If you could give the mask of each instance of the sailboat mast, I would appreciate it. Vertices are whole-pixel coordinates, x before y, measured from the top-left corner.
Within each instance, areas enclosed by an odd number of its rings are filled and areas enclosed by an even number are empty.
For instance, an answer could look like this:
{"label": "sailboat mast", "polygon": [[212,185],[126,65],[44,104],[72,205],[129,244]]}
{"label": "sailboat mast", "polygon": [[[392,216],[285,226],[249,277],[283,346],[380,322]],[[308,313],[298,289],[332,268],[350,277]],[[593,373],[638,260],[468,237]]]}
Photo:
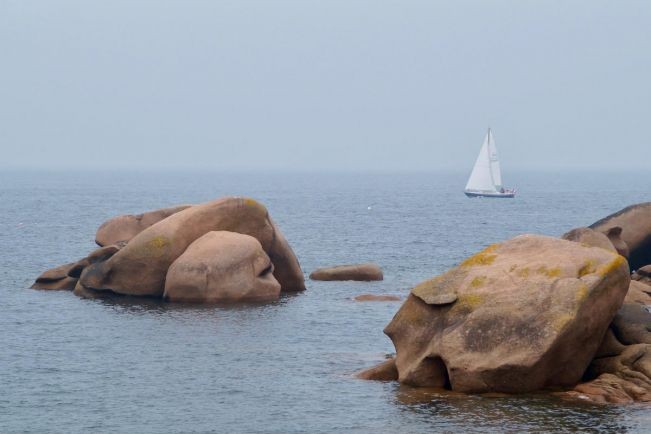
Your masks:
{"label": "sailboat mast", "polygon": [[488,155],[487,159],[489,164],[489,169],[490,177],[493,187],[494,190],[496,190],[495,183],[492,166],[491,159],[491,130],[489,126],[487,134],[487,144],[486,151]]}

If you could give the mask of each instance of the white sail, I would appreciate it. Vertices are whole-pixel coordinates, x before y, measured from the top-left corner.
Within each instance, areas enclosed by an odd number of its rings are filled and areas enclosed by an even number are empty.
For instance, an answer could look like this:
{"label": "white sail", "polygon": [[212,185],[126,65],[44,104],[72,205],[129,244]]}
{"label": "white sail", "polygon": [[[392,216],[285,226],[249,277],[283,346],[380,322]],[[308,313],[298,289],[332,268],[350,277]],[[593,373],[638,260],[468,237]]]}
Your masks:
{"label": "white sail", "polygon": [[489,139],[488,142],[488,151],[490,163],[492,179],[495,190],[499,191],[502,187],[502,183],[500,165],[497,150],[493,136],[491,131],[489,128],[487,135]]}
{"label": "white sail", "polygon": [[466,186],[466,190],[492,192],[498,191],[501,187],[501,176],[499,162],[497,152],[490,129],[489,129],[482,146]]}

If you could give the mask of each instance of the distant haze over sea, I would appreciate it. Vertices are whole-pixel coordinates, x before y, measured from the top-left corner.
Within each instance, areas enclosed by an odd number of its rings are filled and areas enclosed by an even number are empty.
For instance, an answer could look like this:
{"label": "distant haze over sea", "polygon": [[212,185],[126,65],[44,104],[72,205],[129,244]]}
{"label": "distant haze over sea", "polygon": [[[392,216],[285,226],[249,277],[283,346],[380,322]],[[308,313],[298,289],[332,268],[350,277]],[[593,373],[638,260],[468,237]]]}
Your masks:
{"label": "distant haze over sea", "polygon": [[651,49],[651,1],[620,1],[526,2],[518,1],[380,2],[369,0],[330,2],[302,1],[81,1],[3,1],[0,5],[0,50],[3,54],[0,87],[0,166],[78,169],[150,168],[206,168],[236,170],[470,170],[487,128],[492,126],[505,174],[520,168],[644,168],[651,139],[648,120],[651,114]]}

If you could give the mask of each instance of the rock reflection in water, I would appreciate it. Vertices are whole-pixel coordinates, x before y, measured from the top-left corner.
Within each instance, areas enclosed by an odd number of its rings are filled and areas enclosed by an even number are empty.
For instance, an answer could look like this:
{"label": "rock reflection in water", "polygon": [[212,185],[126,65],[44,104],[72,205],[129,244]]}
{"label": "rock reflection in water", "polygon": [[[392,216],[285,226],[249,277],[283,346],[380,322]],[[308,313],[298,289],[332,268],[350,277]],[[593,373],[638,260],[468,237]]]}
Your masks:
{"label": "rock reflection in water", "polygon": [[541,430],[557,432],[576,431],[597,431],[624,432],[628,430],[627,422],[618,420],[626,411],[623,407],[597,405],[579,402],[570,402],[546,393],[523,395],[493,394],[470,395],[434,388],[416,388],[396,384],[395,393],[395,404],[404,411],[414,413],[435,423],[438,419],[447,423],[451,420],[468,427],[468,432],[494,430],[505,432],[537,431]]}

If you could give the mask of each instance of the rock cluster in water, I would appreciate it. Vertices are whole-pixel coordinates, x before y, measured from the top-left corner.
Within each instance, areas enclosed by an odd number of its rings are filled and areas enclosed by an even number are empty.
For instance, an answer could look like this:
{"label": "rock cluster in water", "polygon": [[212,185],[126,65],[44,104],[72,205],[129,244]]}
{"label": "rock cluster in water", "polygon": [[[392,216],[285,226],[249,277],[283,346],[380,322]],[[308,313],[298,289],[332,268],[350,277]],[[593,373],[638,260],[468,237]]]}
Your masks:
{"label": "rock cluster in water", "polygon": [[303,274],[295,254],[263,205],[252,199],[228,197],[194,206],[186,205],[154,211],[135,216],[118,216],[101,225],[96,234],[96,241],[101,247],[82,260],[49,270],[39,276],[32,287],[39,289],[68,289],[80,296],[90,298],[118,295],[144,296],[162,298],[172,301],[205,302],[266,301],[277,299],[281,291],[291,292],[305,290]]}
{"label": "rock cluster in water", "polygon": [[[385,330],[396,348],[396,356],[357,375],[362,379],[396,381],[416,387],[435,387],[470,393],[493,392],[516,393],[550,389],[563,396],[603,403],[651,402],[651,202],[626,208],[585,228],[575,228],[559,238],[525,234],[490,246],[451,269],[414,287]],[[116,217],[101,225],[96,234],[97,249],[84,258],[47,271],[38,277],[32,288],[73,290],[76,295],[91,298],[120,295],[144,296],[183,302],[209,302],[268,301],[277,299],[280,293],[305,290],[304,278],[295,254],[263,205],[251,199],[230,197],[198,205],[184,205],[141,214]],[[318,269],[309,276],[316,280],[383,280],[382,269],[371,263]],[[365,294],[354,298],[358,301],[396,301],[398,296]]]}
{"label": "rock cluster in water", "polygon": [[632,206],[599,221],[587,228],[577,228],[565,234],[561,239],[534,235],[524,235],[490,246],[443,274],[417,285],[384,331],[394,343],[396,355],[382,364],[358,373],[359,378],[385,381],[392,380],[418,387],[438,387],[467,393],[496,392],[518,393],[549,389],[563,389],[562,396],[602,403],[651,402],[651,264],[651,234],[651,203]]}

